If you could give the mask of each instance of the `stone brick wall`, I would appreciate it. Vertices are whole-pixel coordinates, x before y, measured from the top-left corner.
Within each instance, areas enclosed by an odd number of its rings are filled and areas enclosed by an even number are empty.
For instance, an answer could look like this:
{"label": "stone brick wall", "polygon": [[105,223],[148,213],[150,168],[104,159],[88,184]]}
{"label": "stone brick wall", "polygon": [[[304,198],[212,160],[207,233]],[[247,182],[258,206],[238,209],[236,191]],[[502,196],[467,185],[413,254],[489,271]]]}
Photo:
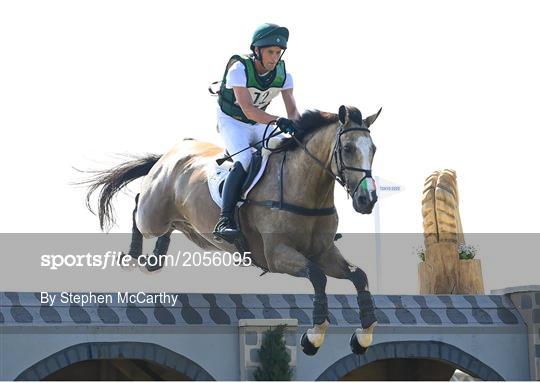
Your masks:
{"label": "stone brick wall", "polygon": [[529,347],[530,369],[531,380],[535,380],[540,381],[540,285],[528,286],[516,287],[493,291],[492,293],[508,295],[520,313],[528,328],[529,338]]}
{"label": "stone brick wall", "polygon": [[293,379],[297,364],[297,337],[298,319],[243,319],[239,321],[239,343],[240,365],[240,376],[241,380],[254,380],[253,375],[256,369],[260,364],[258,352],[261,346],[264,335],[264,332],[279,325],[283,324],[287,325],[284,335],[287,350],[291,358],[291,366],[293,369]]}

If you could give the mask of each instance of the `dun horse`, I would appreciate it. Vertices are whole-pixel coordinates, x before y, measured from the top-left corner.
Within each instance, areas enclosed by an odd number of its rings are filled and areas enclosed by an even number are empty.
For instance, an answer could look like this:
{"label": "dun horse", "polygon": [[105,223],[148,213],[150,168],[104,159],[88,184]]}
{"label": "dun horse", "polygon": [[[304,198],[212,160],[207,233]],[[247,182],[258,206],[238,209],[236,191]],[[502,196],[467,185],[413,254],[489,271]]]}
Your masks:
{"label": "dun horse", "polygon": [[[354,209],[363,214],[370,214],[377,200],[376,187],[370,171],[375,149],[369,129],[381,111],[363,120],[360,110],[352,107],[341,106],[337,115],[318,111],[306,111],[298,122],[298,133],[280,144],[275,153],[270,155],[264,176],[248,195],[248,201],[238,210],[238,217],[253,263],[271,272],[282,273],[309,279],[314,289],[313,327],[304,334],[301,341],[305,354],[314,355],[322,344],[329,324],[326,286],[327,276],[350,280],[356,288],[361,327],[352,334],[350,344],[352,352],[363,354],[372,342],[372,334],[377,322],[365,272],[345,259],[333,242],[339,221],[334,205],[334,189],[336,182],[345,187],[352,199]],[[223,153],[223,149],[211,144],[186,138],[163,156],[151,155],[127,162],[109,170],[98,172],[89,182],[88,203],[93,192],[100,188],[99,213],[101,227],[114,222],[111,205],[113,196],[128,183],[144,175],[141,192],[136,196],[136,206],[133,212],[133,230],[130,254],[134,256],[142,254],[142,238],[158,237],[154,254],[166,254],[172,230],[179,230],[202,249],[215,249],[232,252],[237,251],[236,246],[215,239],[211,233],[219,215],[219,208],[212,200],[208,186],[208,176],[215,166],[215,162]]]}

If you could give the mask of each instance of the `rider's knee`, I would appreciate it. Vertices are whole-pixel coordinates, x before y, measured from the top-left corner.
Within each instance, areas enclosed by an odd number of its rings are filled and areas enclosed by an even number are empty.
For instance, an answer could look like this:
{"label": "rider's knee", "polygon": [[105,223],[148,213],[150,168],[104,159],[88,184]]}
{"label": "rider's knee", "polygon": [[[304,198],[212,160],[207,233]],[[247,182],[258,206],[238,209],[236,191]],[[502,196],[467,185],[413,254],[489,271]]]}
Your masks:
{"label": "rider's knee", "polygon": [[252,157],[251,153],[241,153],[234,157],[233,158],[235,162],[240,162],[245,170],[247,170],[251,161],[251,157]]}
{"label": "rider's knee", "polygon": [[241,163],[243,162],[237,161],[232,165],[231,171],[232,170],[240,169],[245,172],[247,169],[248,168]]}

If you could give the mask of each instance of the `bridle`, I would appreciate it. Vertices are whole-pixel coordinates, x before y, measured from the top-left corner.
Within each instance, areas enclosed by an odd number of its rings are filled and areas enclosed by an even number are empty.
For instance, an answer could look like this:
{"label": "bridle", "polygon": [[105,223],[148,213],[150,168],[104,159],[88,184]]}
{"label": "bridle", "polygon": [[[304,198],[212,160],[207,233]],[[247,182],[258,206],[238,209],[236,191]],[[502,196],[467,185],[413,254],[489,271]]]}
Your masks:
{"label": "bridle", "polygon": [[[371,132],[366,128],[352,128],[344,129],[343,124],[340,122],[333,150],[331,161],[335,161],[337,169],[337,174],[335,174],[307,149],[306,145],[303,143],[294,135],[291,136],[303,150],[310,157],[326,172],[347,191],[347,195],[353,197],[357,189],[366,178],[372,178],[371,170],[347,166],[344,162],[341,153],[342,147],[341,140],[341,136],[346,133],[353,131],[360,131]],[[284,210],[296,214],[307,216],[326,216],[336,214],[336,210],[335,206],[323,208],[308,208],[290,203],[284,202],[284,177],[283,170],[287,152],[285,150],[278,169],[277,177],[278,185],[278,200],[265,200],[261,201],[257,200],[246,199],[242,201],[255,205],[266,207],[272,209]],[[345,171],[360,171],[365,173],[364,177],[357,184],[352,193],[349,187]],[[277,127],[267,136],[270,125],[276,121],[271,121],[267,125],[261,142],[264,148],[274,153],[281,150],[279,148],[273,149],[268,146],[270,138],[274,136],[277,129]],[[231,157],[239,152],[227,156]]]}
{"label": "bridle", "polygon": [[[361,131],[366,132],[370,135],[370,130],[367,128],[352,128],[344,129],[342,124],[340,121],[340,126],[338,130],[332,156],[335,162],[337,171],[337,175],[335,178],[346,190],[349,196],[353,197],[359,187],[365,179],[370,178],[373,180],[372,175],[371,169],[366,169],[348,166],[344,163],[342,156],[342,151],[341,136],[346,133],[353,131]],[[349,184],[345,175],[344,170],[355,172],[363,172],[366,174],[359,181],[354,189],[351,194],[349,187]]]}
{"label": "bridle", "polygon": [[[344,125],[340,121],[340,125],[338,129],[332,155],[332,161],[336,163],[337,174],[334,174],[331,169],[329,169],[318,159],[314,155],[310,153],[305,144],[304,144],[293,135],[292,137],[303,150],[325,171],[346,190],[347,194],[352,198],[359,187],[366,178],[371,178],[373,181],[371,169],[366,169],[348,166],[343,161],[342,153],[343,148],[341,142],[341,138],[343,134],[353,131],[363,131],[369,133],[371,131],[367,128],[350,128],[344,129]],[[345,170],[349,171],[364,172],[365,174],[355,187],[351,194],[351,189],[349,187],[349,183],[344,172]]]}

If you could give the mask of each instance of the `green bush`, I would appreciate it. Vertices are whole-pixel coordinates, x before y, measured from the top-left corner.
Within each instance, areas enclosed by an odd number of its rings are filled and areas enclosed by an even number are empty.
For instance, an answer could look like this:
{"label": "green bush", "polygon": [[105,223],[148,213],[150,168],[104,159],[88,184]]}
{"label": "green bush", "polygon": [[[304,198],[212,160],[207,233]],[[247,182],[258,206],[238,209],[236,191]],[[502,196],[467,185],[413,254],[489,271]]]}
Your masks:
{"label": "green bush", "polygon": [[460,244],[458,249],[459,255],[459,259],[462,260],[467,260],[474,259],[476,255],[477,251],[475,247],[471,245],[467,245],[463,243],[464,244]]}
{"label": "green bush", "polygon": [[425,260],[425,250],[422,248],[418,248],[416,251],[417,255],[422,262],[426,261]]}
{"label": "green bush", "polygon": [[[459,259],[462,260],[467,260],[474,259],[476,255],[477,251],[477,249],[473,246],[462,243],[458,247]],[[424,248],[421,247],[416,250],[416,254],[423,263],[425,260],[425,252]]]}
{"label": "green bush", "polygon": [[290,357],[287,351],[283,337],[286,325],[281,325],[273,329],[268,330],[265,332],[261,347],[259,351],[259,357],[261,364],[254,373],[254,379],[257,381],[290,381],[292,378],[292,369],[290,366]]}

